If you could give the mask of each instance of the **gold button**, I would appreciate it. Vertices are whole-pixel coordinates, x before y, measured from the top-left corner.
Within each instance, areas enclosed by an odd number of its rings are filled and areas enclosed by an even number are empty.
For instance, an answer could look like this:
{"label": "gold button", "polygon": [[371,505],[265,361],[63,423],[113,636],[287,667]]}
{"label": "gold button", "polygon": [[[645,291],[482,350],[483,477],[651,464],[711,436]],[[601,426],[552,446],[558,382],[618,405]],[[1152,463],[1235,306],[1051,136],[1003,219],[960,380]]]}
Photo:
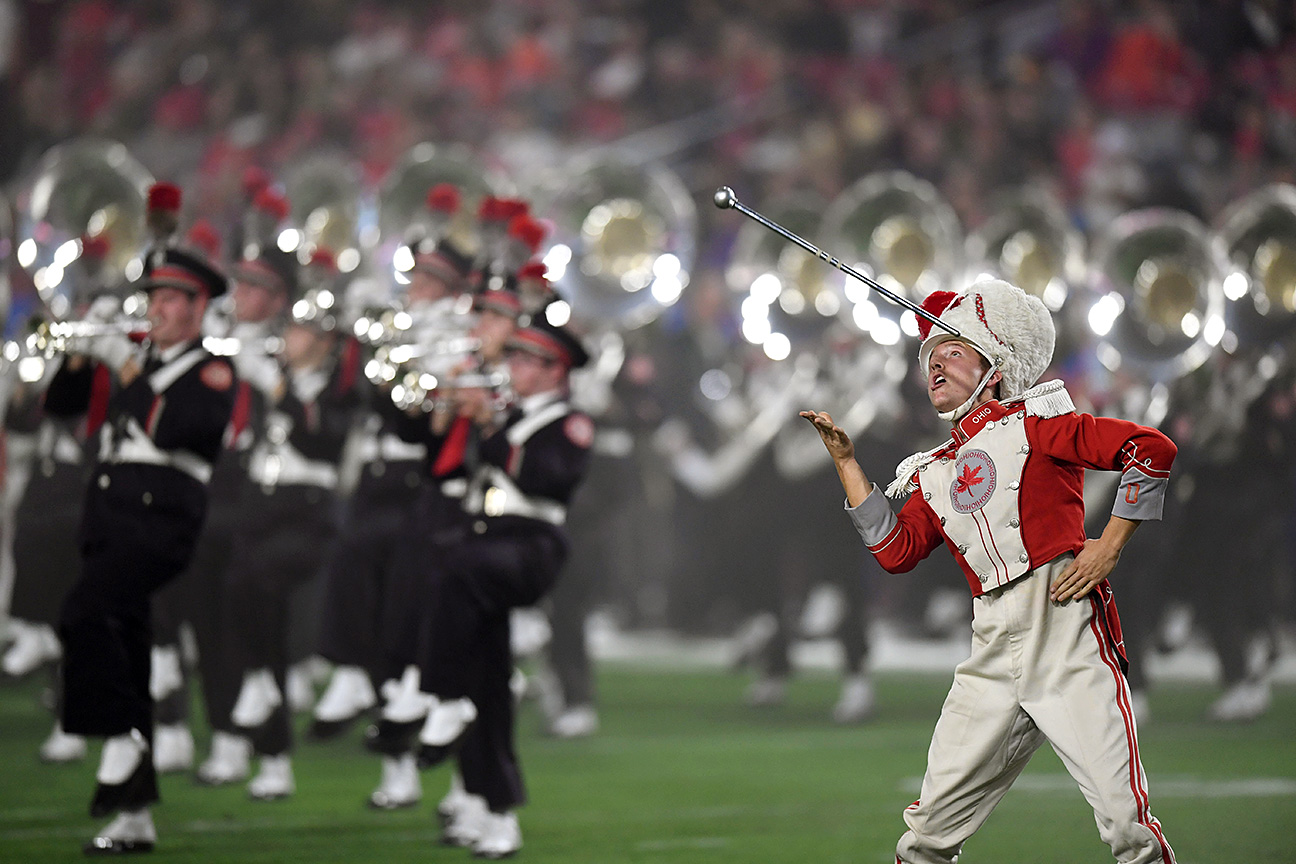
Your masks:
{"label": "gold button", "polygon": [[487,531],[487,526],[485,522],[481,520],[478,520],[473,523],[473,531],[478,534],[483,534]]}
{"label": "gold button", "polygon": [[147,491],[143,493],[142,498],[143,503],[147,506],[152,504],[153,498],[152,494]]}
{"label": "gold button", "polygon": [[108,489],[110,485],[110,479],[107,474],[101,474],[98,479],[98,485],[100,489]]}

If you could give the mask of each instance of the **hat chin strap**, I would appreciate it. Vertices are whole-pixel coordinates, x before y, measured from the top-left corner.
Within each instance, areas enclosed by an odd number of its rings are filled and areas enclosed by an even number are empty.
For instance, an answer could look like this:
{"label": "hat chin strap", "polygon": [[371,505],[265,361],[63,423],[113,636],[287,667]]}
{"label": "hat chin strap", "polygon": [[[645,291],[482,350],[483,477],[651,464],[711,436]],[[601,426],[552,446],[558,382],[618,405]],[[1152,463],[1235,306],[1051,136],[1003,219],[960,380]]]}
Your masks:
{"label": "hat chin strap", "polygon": [[978,397],[987,386],[991,378],[999,369],[997,361],[991,360],[989,368],[972,393],[964,403],[955,409],[949,411],[937,412],[940,419],[947,422],[956,423],[969,413]]}

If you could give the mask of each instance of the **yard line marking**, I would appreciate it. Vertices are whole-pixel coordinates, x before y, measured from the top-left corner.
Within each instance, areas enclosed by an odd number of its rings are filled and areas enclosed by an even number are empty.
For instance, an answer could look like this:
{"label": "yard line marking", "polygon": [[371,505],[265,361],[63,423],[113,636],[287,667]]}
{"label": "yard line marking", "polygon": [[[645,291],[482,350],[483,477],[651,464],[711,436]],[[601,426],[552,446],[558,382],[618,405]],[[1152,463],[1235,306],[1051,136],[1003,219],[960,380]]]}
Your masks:
{"label": "yard line marking", "polygon": [[[1296,778],[1274,777],[1256,777],[1232,779],[1206,779],[1183,774],[1149,778],[1149,790],[1154,798],[1235,798],[1296,796]],[[1021,775],[1011,789],[1044,793],[1077,791],[1076,781],[1067,773]],[[921,791],[921,777],[907,777],[899,785],[907,794]]]}

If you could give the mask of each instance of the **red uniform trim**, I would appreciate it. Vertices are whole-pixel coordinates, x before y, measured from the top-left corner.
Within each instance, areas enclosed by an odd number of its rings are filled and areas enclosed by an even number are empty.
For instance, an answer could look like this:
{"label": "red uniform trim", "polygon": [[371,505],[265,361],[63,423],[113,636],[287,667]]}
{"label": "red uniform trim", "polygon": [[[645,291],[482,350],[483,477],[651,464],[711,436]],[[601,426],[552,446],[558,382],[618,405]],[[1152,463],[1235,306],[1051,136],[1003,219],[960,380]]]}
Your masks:
{"label": "red uniform trim", "polygon": [[145,431],[149,438],[153,438],[156,432],[157,423],[165,403],[164,397],[160,395],[156,395],[153,400],[146,418],[145,427]]}
{"label": "red uniform trim", "polygon": [[92,375],[91,394],[85,421],[87,440],[97,434],[107,417],[108,405],[112,390],[112,374],[106,366],[97,364]]}
{"label": "red uniform trim", "polygon": [[467,417],[458,417],[453,421],[446,438],[432,466],[431,472],[434,477],[443,477],[462,465],[470,428],[471,422]]}

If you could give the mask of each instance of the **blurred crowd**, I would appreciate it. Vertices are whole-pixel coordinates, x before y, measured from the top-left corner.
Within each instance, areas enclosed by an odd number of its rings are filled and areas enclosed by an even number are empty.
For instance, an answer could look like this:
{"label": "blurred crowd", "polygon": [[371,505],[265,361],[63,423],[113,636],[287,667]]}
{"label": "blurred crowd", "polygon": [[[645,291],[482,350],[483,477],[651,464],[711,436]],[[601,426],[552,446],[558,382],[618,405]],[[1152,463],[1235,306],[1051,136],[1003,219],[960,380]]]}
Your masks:
{"label": "blurred crowd", "polygon": [[[527,190],[528,181],[594,147],[632,141],[677,171],[700,204],[698,254],[684,298],[635,339],[622,378],[626,422],[642,452],[637,463],[590,482],[625,508],[604,507],[585,547],[604,543],[594,594],[630,625],[730,633],[741,621],[766,621],[746,631],[763,648],[820,609],[807,601],[824,558],[852,577],[836,598],[857,617],[865,607],[927,632],[961,616],[934,614],[928,602],[937,588],[960,586],[953,568],[904,582],[869,580],[868,597],[851,599],[868,567],[843,516],[831,471],[791,483],[759,452],[721,492],[654,470],[664,443],[654,432],[664,418],[690,415],[699,377],[742,350],[736,302],[722,279],[740,219],[704,206],[713,188],[727,184],[755,206],[791,189],[812,189],[828,201],[865,173],[901,168],[936,185],[969,232],[986,221],[993,192],[1034,182],[1054,191],[1075,227],[1090,234],[1127,209],[1155,205],[1177,207],[1209,222],[1240,195],[1271,182],[1291,181],[1296,154],[1296,6],[1274,0],[1063,0],[1040,3],[937,0],[452,0],[446,2],[291,0],[268,4],[237,0],[8,0],[0,3],[0,101],[11,119],[0,133],[0,175],[11,188],[25,182],[46,148],[76,136],[97,135],[120,140],[156,176],[185,185],[190,212],[228,230],[243,213],[243,177],[254,166],[273,176],[321,149],[347,153],[372,191],[413,144],[423,141],[466,143]],[[1291,618],[1293,388],[1290,369],[1281,363],[1244,405],[1216,368],[1236,363],[1226,357],[1189,382],[1165,422],[1192,464],[1227,488],[1246,475],[1274,481],[1268,545],[1248,552],[1264,561],[1238,578],[1251,587],[1234,629],[1265,636],[1271,662],[1274,620]],[[1223,574],[1185,580],[1179,538],[1242,533],[1252,512],[1195,513],[1192,488],[1179,492],[1188,517],[1145,531],[1161,539],[1147,560],[1168,594],[1207,610]],[[920,391],[905,392],[905,407],[874,431],[867,466],[884,478],[897,461],[943,435]],[[1085,409],[1117,412],[1120,381],[1086,379],[1097,364],[1059,355],[1056,366]],[[1154,643],[1165,597],[1147,598],[1132,628]],[[1261,418],[1255,423],[1201,423],[1202,393],[1217,395],[1220,416]],[[1204,424],[1229,442],[1192,447],[1193,428]],[[755,530],[778,540],[776,550],[750,542]],[[865,663],[858,647],[845,649],[849,663]],[[29,291],[15,267],[15,292]]]}

